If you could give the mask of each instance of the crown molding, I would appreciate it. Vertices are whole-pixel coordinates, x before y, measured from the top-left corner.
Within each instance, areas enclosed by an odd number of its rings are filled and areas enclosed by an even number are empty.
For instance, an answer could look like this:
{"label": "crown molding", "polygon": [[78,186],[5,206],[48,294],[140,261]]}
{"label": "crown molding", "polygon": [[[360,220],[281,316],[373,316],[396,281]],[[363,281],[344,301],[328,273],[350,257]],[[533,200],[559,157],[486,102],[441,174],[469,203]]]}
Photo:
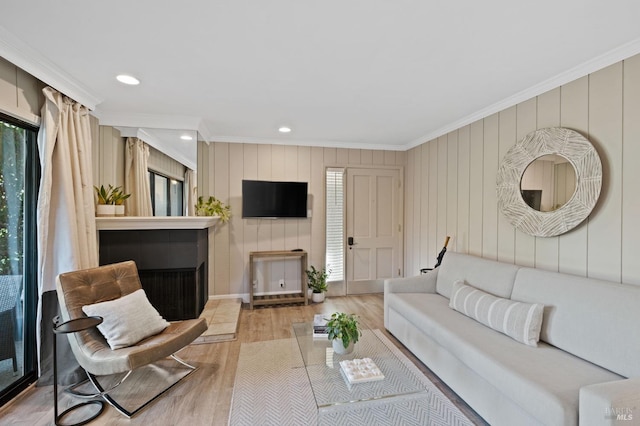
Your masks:
{"label": "crown molding", "polygon": [[376,150],[401,151],[407,151],[406,146],[402,145],[367,143],[363,143],[340,141],[301,139],[283,138],[265,138],[247,137],[216,135],[211,135],[207,142],[214,142],[240,143],[255,144],[266,144],[277,145],[300,146],[336,148]]}
{"label": "crown molding", "polygon": [[135,137],[147,143],[159,151],[172,158],[186,167],[192,170],[197,170],[197,159],[193,158],[186,154],[180,147],[157,138],[142,128],[134,127],[128,127],[112,126],[120,130],[120,137]]}
{"label": "crown molding", "polygon": [[571,82],[640,53],[640,37],[605,53],[531,87],[506,98],[498,102],[440,128],[410,142],[403,147],[406,151],[410,149],[460,128],[537,96]]}
{"label": "crown molding", "polygon": [[109,111],[104,111],[99,109],[94,113],[100,122],[100,125],[104,125],[116,127],[140,127],[164,129],[191,130],[195,131],[199,129],[202,120],[198,117],[189,116],[171,115],[132,113],[124,113]]}
{"label": "crown molding", "polygon": [[0,56],[67,96],[73,99],[91,110],[95,109],[97,105],[103,101],[100,97],[94,94],[82,84],[69,74],[56,65],[30,46],[20,40],[2,26],[0,24]]}

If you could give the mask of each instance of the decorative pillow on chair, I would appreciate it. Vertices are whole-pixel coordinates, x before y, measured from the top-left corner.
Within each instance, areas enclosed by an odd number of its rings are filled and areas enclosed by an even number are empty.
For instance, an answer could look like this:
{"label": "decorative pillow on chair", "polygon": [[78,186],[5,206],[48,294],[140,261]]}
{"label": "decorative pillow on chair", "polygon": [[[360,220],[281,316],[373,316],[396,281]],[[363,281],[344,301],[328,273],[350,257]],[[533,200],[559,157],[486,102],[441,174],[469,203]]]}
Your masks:
{"label": "decorative pillow on chair", "polygon": [[165,329],[169,324],[157,311],[148,300],[144,291],[140,289],[130,294],[114,300],[83,306],[82,311],[89,316],[99,316],[103,318],[103,322],[98,326],[98,330],[102,333],[112,350],[123,348],[133,345],[146,338],[159,333]]}
{"label": "decorative pillow on chair", "polygon": [[461,281],[456,281],[453,285],[449,306],[459,312],[495,330],[507,335],[515,340],[530,346],[537,346],[541,330],[544,306],[540,304],[531,304],[497,297],[465,284]]}

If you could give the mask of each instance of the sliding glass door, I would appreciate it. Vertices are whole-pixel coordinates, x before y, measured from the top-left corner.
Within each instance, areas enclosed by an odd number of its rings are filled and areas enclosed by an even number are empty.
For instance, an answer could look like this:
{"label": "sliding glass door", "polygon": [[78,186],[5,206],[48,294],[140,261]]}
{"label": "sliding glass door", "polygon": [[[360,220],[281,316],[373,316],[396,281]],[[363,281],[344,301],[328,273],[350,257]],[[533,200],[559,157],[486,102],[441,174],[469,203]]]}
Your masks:
{"label": "sliding glass door", "polygon": [[36,290],[34,268],[36,260],[35,239],[35,218],[37,169],[35,130],[0,115],[0,405],[35,379],[35,312]]}

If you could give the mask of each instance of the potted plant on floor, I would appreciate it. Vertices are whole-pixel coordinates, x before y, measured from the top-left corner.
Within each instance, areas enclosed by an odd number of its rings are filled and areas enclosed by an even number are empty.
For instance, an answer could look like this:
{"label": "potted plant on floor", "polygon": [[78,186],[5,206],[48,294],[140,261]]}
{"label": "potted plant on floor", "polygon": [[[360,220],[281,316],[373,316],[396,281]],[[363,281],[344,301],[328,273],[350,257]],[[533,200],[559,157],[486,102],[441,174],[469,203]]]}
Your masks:
{"label": "potted plant on floor", "polygon": [[327,322],[326,328],[327,326],[328,339],[332,341],[332,345],[335,353],[342,355],[351,353],[354,349],[354,345],[362,334],[358,327],[358,320],[356,315],[336,312],[331,317]]}
{"label": "potted plant on floor", "polygon": [[327,272],[325,268],[318,270],[312,265],[310,269],[306,270],[308,288],[312,289],[312,301],[316,303],[324,302],[325,294],[327,290],[327,278],[330,272],[330,271]]}

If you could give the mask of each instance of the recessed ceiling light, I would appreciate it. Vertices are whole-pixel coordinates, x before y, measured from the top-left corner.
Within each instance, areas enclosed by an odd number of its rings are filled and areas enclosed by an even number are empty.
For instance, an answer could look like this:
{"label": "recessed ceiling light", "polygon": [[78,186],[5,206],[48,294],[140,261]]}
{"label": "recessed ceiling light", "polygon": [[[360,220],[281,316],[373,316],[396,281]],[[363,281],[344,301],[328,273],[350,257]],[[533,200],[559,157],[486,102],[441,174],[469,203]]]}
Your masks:
{"label": "recessed ceiling light", "polygon": [[289,127],[283,126],[279,128],[278,131],[282,133],[288,133],[292,131],[293,130]]}
{"label": "recessed ceiling light", "polygon": [[116,79],[120,82],[124,84],[131,85],[136,85],[140,84],[140,81],[136,78],[132,76],[123,74],[116,76]]}
{"label": "recessed ceiling light", "polygon": [[180,139],[187,141],[189,141],[193,140],[193,137],[189,135],[184,135],[180,136]]}

